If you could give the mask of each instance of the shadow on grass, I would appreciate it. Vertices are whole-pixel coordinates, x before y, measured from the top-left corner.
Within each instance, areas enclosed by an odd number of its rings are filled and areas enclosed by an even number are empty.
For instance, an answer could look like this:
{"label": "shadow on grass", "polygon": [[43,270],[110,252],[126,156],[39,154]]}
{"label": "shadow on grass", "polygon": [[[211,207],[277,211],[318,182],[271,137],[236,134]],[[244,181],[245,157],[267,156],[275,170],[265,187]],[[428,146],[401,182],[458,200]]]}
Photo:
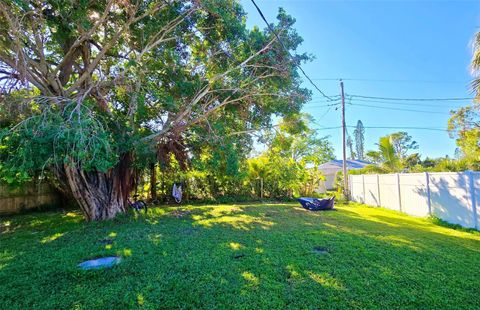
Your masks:
{"label": "shadow on grass", "polygon": [[[384,308],[407,304],[413,308],[438,308],[462,305],[468,308],[476,307],[476,281],[480,275],[475,268],[480,262],[478,253],[479,239],[473,234],[455,231],[397,213],[375,208],[340,206],[338,212],[309,212],[293,204],[270,204],[258,205],[239,204],[214,206],[189,206],[152,209],[148,214],[99,223],[71,222],[71,217],[65,214],[37,219],[44,231],[40,237],[31,236],[27,220],[17,231],[1,236],[6,237],[0,248],[0,298],[7,307],[27,308],[35,305],[39,308],[70,308],[77,304],[85,308],[130,308],[141,305],[152,308],[196,307],[201,308],[329,308]],[[127,257],[122,263],[110,270],[90,273],[77,272],[75,264],[82,259],[116,253]],[[59,233],[65,234],[46,243],[34,242]],[[173,210],[190,211],[179,217],[172,215]],[[105,245],[98,240],[112,240]],[[315,248],[327,249],[320,254]]]}

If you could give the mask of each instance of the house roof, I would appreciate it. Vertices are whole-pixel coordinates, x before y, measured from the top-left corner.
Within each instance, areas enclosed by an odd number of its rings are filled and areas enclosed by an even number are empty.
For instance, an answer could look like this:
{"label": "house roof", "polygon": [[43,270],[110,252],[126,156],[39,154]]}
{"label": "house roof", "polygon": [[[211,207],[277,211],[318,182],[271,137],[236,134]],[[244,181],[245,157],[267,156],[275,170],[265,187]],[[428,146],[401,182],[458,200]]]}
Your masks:
{"label": "house roof", "polygon": [[[343,164],[343,160],[333,160],[319,166],[320,171],[321,170],[337,170],[342,168]],[[347,168],[348,170],[353,169],[359,169],[363,168],[368,165],[373,164],[371,163],[366,161],[360,160],[347,160]]]}

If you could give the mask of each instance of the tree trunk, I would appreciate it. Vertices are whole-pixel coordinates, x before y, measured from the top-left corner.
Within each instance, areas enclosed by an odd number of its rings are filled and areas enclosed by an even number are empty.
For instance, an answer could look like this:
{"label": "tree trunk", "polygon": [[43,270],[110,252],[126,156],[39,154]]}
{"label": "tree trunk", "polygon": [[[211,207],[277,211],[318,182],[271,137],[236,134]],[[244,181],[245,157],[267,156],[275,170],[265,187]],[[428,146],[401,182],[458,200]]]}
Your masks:
{"label": "tree trunk", "polygon": [[155,164],[151,164],[150,169],[150,193],[151,199],[152,201],[157,200],[157,185],[156,168]]}
{"label": "tree trunk", "polygon": [[57,175],[65,184],[70,190],[72,195],[79,205],[88,221],[93,221],[110,219],[114,218],[117,214],[126,212],[128,207],[127,200],[129,194],[133,186],[133,180],[130,165],[130,155],[122,156],[120,161],[117,165],[106,172],[94,171],[86,171],[70,164],[64,164],[62,173]]}

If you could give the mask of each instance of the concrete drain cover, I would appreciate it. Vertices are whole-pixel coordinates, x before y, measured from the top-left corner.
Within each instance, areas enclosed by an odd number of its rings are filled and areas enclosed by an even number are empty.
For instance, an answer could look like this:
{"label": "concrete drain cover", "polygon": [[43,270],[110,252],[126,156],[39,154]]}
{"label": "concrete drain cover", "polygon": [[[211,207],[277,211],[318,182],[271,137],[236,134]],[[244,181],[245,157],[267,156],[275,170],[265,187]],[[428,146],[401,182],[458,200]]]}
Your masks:
{"label": "concrete drain cover", "polygon": [[317,254],[328,254],[329,252],[328,248],[319,246],[315,246],[313,249],[313,252]]}
{"label": "concrete drain cover", "polygon": [[111,257],[105,257],[86,261],[79,264],[78,267],[79,267],[84,270],[97,269],[101,269],[110,268],[120,263],[121,261],[121,257],[113,256]]}

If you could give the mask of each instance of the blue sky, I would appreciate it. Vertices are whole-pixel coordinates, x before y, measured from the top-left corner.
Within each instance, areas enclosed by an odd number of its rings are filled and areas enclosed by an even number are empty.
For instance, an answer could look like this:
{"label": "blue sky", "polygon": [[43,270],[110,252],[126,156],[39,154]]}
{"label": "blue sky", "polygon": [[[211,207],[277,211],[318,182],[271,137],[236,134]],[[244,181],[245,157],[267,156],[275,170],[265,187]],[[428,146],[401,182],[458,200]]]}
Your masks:
{"label": "blue sky", "polygon": [[[468,87],[471,80],[469,65],[471,57],[471,39],[475,32],[480,29],[480,1],[352,1],[292,0],[288,1],[256,0],[269,22],[274,22],[279,7],[283,7],[288,13],[298,20],[295,27],[304,40],[298,52],[308,52],[315,56],[316,60],[303,66],[307,73],[324,92],[330,95],[339,95],[339,81],[322,79],[345,78],[345,93],[371,96],[411,98],[436,98],[473,97]],[[365,126],[396,127],[423,127],[446,128],[450,109],[466,104],[470,101],[456,102],[402,102],[407,105],[386,104],[382,102],[363,102],[353,99],[346,112],[347,125],[355,125],[360,118]],[[454,154],[455,142],[449,137],[447,132],[406,129],[420,145],[419,152],[424,156],[437,157]],[[314,91],[312,102],[306,104],[304,111],[312,114],[318,123],[317,128],[340,126],[340,111],[325,107],[318,92]],[[366,128],[366,149],[374,149],[379,137],[399,130],[391,129],[370,129]],[[240,0],[248,14],[248,26],[258,25],[264,28],[264,23],[249,0]],[[319,131],[325,135],[330,135],[337,157],[341,156],[341,129]],[[393,110],[387,108],[397,108],[427,111],[427,113]],[[388,109],[359,106],[354,104],[380,106]],[[366,79],[369,81],[347,80],[349,79]],[[306,87],[313,89],[309,84],[305,83]],[[348,130],[353,135],[353,127]]]}

